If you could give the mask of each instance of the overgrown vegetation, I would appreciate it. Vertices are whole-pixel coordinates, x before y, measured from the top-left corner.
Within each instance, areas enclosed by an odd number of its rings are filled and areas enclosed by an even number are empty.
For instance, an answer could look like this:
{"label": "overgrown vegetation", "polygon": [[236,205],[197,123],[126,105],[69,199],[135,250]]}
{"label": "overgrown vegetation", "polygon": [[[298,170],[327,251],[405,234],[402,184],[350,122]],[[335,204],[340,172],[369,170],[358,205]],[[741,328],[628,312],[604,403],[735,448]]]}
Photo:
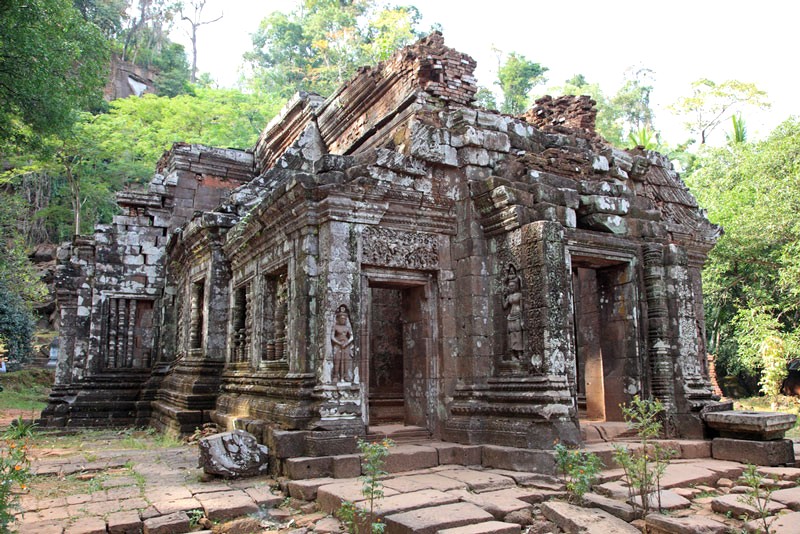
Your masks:
{"label": "overgrown vegetation", "polygon": [[771,522],[768,519],[770,515],[769,506],[773,490],[772,486],[764,484],[764,479],[758,471],[758,467],[752,464],[748,464],[742,475],[740,480],[747,488],[747,492],[738,498],[740,501],[754,508],[758,514],[755,519],[763,526],[763,532],[766,534],[770,532],[770,526]]}
{"label": "overgrown vegetation", "polygon": [[557,469],[572,501],[582,503],[585,494],[589,491],[597,476],[603,468],[602,462],[596,454],[578,450],[571,450],[562,444],[556,444],[555,449]]}
{"label": "overgrown vegetation", "polygon": [[358,439],[358,447],[362,456],[362,475],[360,479],[362,483],[361,492],[367,504],[363,507],[347,501],[343,503],[336,514],[351,534],[382,534],[386,526],[375,515],[374,511],[376,502],[384,497],[383,485],[380,478],[387,474],[384,470],[385,459],[389,454],[389,450],[395,443],[387,438],[380,442],[368,442]]}
{"label": "overgrown vegetation", "polygon": [[622,406],[623,417],[630,428],[636,432],[639,439],[638,447],[632,448],[619,444],[614,445],[614,460],[623,470],[632,505],[640,517],[646,517],[653,505],[654,501],[659,513],[661,509],[661,478],[674,452],[654,440],[661,435],[663,426],[660,418],[665,410],[663,404],[657,399],[642,399],[637,396],[629,404]]}
{"label": "overgrown vegetation", "polygon": [[16,519],[14,514],[20,509],[19,502],[19,497],[26,489],[30,473],[30,463],[28,459],[28,444],[26,438],[4,438],[0,439],[0,532],[12,532],[12,526]]}

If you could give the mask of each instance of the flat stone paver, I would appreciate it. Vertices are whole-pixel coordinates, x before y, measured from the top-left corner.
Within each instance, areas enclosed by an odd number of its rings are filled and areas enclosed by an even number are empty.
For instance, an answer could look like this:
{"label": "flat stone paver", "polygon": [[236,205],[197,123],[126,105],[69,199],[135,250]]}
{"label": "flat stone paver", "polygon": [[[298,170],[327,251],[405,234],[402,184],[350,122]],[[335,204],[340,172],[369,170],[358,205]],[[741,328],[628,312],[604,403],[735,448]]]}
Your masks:
{"label": "flat stone paver", "polygon": [[176,513],[144,520],[143,534],[181,534],[187,532],[190,526],[189,518],[185,512],[178,512]]}
{"label": "flat stone paver", "polygon": [[[659,492],[654,492],[649,495],[648,504],[650,509],[656,510],[660,507],[662,511],[672,511],[691,507],[691,501],[670,490],[662,490]],[[634,504],[641,507],[642,499],[639,495],[628,500],[628,504]]]}
{"label": "flat stone paver", "polygon": [[100,517],[87,517],[85,518],[81,518],[65,528],[64,534],[106,534],[106,523],[104,519]]}
{"label": "flat stone paver", "polygon": [[[711,503],[712,510],[721,514],[730,514],[735,518],[744,517],[751,518],[757,517],[761,514],[754,507],[746,503],[744,495],[740,494],[728,494],[713,499]],[[767,512],[771,515],[776,513],[785,508],[782,503],[769,501],[766,505]]]}
{"label": "flat stone paver", "polygon": [[[399,494],[383,498],[375,501],[373,505],[373,510],[376,517],[384,517],[395,514],[432,506],[436,506],[454,503],[460,501],[457,496],[437,490],[426,489],[423,490]],[[365,500],[356,503],[357,508],[368,511],[369,507],[369,502]]]}
{"label": "flat stone paver", "polygon": [[800,487],[793,487],[795,488],[777,490],[771,493],[771,499],[784,505],[794,511],[800,510]]}
{"label": "flat stone paver", "polygon": [[469,490],[478,493],[516,486],[516,484],[512,478],[496,474],[489,471],[482,471],[467,469],[454,469],[452,470],[440,471],[437,473],[441,476],[453,479],[466,484]]}
{"label": "flat stone paver", "polygon": [[399,476],[394,478],[388,479],[383,482],[384,486],[400,492],[416,491],[424,489],[433,489],[441,491],[447,491],[456,489],[467,488],[467,483],[458,480],[437,474],[432,473],[430,474],[421,474],[406,476]]}
{"label": "flat stone paver", "polygon": [[559,501],[550,501],[542,505],[542,512],[545,517],[556,524],[563,530],[569,534],[575,534],[588,532],[601,534],[640,534],[639,530],[626,522],[602,510],[590,508],[585,508]]}
{"label": "flat stone paver", "polygon": [[386,517],[386,534],[434,534],[440,530],[485,522],[494,520],[491,514],[470,503],[460,502],[441,506],[430,507],[392,515]]}
{"label": "flat stone paver", "polygon": [[[797,534],[800,530],[800,512],[793,512],[786,514],[780,515],[767,519],[770,534]],[[761,520],[751,520],[744,525],[748,533],[760,534],[764,532],[763,523]]]}
{"label": "flat stone paver", "polygon": [[521,531],[521,526],[516,524],[496,521],[490,521],[481,523],[439,530],[437,534],[519,534]]}
{"label": "flat stone paver", "polygon": [[126,511],[110,514],[107,519],[108,533],[111,534],[137,534],[141,531],[143,524],[138,512],[134,511]]}
{"label": "flat stone paver", "polygon": [[646,523],[648,530],[651,534],[724,534],[728,532],[728,526],[723,523],[707,517],[698,516],[684,517],[673,517],[655,513],[657,514],[649,514],[646,518]]}
{"label": "flat stone paver", "polygon": [[521,510],[530,509],[531,505],[510,495],[497,492],[487,492],[479,494],[472,493],[466,490],[452,490],[449,494],[465,502],[472,503],[490,513],[495,519],[502,520],[510,513]]}

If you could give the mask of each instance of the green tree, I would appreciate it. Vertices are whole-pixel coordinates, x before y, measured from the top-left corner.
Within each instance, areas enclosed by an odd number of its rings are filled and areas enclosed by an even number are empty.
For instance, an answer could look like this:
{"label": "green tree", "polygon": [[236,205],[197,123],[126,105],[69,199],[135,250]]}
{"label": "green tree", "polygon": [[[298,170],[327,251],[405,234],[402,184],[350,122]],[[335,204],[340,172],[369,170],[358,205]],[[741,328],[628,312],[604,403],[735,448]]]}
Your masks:
{"label": "green tree", "polygon": [[718,368],[723,373],[746,373],[757,376],[764,370],[764,355],[776,344],[764,345],[771,339],[781,339],[783,357],[796,357],[800,324],[800,227],[797,223],[796,208],[800,199],[800,119],[790,119],[777,128],[766,140],[756,143],[734,143],[721,148],[703,147],[696,159],[695,169],[685,178],[687,183],[713,222],[721,224],[726,231],[711,252],[703,274],[709,352],[716,355]]}
{"label": "green tree", "polygon": [[345,2],[337,0],[305,0],[298,9],[290,13],[274,12],[262,21],[253,38],[254,49],[244,55],[253,72],[249,82],[255,89],[287,98],[298,91],[304,90],[326,95],[353,75],[357,67],[387,58],[395,49],[413,42],[421,36],[416,28],[420,17],[418,10],[412,7],[379,8],[373,0],[353,0]]}
{"label": "green tree", "polygon": [[736,143],[743,143],[747,141],[747,129],[745,121],[740,114],[731,115],[732,125],[732,130],[730,133],[726,133],[726,139],[729,144]]}
{"label": "green tree", "polygon": [[611,100],[611,103],[615,109],[623,132],[628,136],[635,132],[650,131],[656,136],[653,119],[653,113],[650,103],[654,80],[654,72],[650,69],[643,67],[639,68],[631,68],[625,73],[623,85]]}
{"label": "green tree", "polygon": [[690,95],[679,99],[670,107],[673,111],[686,117],[685,127],[693,134],[699,136],[701,145],[706,143],[709,136],[721,122],[725,120],[736,111],[740,111],[744,107],[755,107],[763,110],[770,106],[765,92],[757,88],[754,84],[733,80],[717,83],[708,79],[701,79],[692,83]]}
{"label": "green tree", "polygon": [[69,0],[6,0],[0,4],[0,151],[7,152],[10,144],[35,142],[41,135],[56,133],[68,127],[74,118],[73,110],[90,108],[99,103],[108,68],[108,44],[99,27],[85,20]]}
{"label": "green tree", "polygon": [[622,134],[621,114],[619,108],[607,98],[598,84],[588,82],[582,74],[577,74],[562,85],[547,88],[547,93],[555,95],[589,95],[596,103],[597,110],[596,127],[597,132],[611,144],[620,147],[624,146]]}
{"label": "green tree", "polygon": [[549,69],[529,60],[519,53],[511,52],[498,70],[498,83],[502,90],[504,99],[501,108],[501,112],[518,116],[528,109],[530,102],[530,93],[533,87],[546,81],[544,74]]}

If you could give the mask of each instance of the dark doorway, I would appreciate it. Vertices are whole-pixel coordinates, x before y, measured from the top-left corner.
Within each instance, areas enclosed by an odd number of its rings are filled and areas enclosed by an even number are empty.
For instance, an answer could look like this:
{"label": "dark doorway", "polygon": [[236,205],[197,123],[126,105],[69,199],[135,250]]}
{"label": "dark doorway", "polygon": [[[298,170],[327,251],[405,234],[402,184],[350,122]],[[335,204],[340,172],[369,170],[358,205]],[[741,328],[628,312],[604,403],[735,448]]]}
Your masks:
{"label": "dark doorway", "polygon": [[421,285],[408,286],[389,283],[379,283],[370,287],[369,337],[368,346],[369,422],[371,426],[392,424],[411,425],[427,428],[428,348],[430,344],[430,327],[425,309],[425,287]]}
{"label": "dark doorway", "polygon": [[576,346],[576,369],[578,400],[581,419],[592,421],[623,421],[620,404],[629,402],[631,396],[628,391],[631,382],[639,382],[640,370],[636,347],[636,309],[635,288],[629,277],[629,263],[607,265],[601,262],[573,259],[573,279],[574,317]]}

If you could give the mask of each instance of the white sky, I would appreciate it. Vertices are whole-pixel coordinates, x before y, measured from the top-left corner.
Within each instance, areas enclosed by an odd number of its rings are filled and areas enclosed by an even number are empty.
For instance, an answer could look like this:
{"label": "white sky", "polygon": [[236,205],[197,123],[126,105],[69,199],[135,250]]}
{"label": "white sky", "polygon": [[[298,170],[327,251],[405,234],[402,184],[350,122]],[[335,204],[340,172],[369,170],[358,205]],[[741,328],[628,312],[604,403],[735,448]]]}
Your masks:
{"label": "white sky", "polygon": [[[654,123],[671,145],[687,139],[680,122],[665,107],[689,92],[689,84],[702,76],[720,82],[731,78],[753,83],[766,92],[773,107],[768,112],[745,111],[744,116],[751,139],[761,137],[791,115],[800,115],[800,98],[794,94],[800,87],[798,28],[800,21],[800,3],[793,0],[763,0],[757,3],[738,0],[678,0],[655,2],[644,0],[571,1],[453,0],[394,0],[394,4],[415,4],[423,15],[422,29],[437,21],[442,26],[446,44],[470,55],[478,61],[477,77],[481,85],[490,86],[496,77],[497,58],[492,49],[520,53],[548,68],[548,85],[558,85],[579,72],[591,83],[599,83],[606,95],[613,95],[621,84],[626,68],[640,65],[656,71],[652,102],[656,115]],[[273,11],[291,11],[297,3],[289,0],[208,0],[203,19],[214,18],[224,11],[223,19],[198,30],[198,69],[209,73],[221,86],[235,86],[243,53],[253,47],[250,38],[261,20]],[[190,47],[183,26],[178,25],[171,36]],[[724,139],[721,131],[711,135]]]}

